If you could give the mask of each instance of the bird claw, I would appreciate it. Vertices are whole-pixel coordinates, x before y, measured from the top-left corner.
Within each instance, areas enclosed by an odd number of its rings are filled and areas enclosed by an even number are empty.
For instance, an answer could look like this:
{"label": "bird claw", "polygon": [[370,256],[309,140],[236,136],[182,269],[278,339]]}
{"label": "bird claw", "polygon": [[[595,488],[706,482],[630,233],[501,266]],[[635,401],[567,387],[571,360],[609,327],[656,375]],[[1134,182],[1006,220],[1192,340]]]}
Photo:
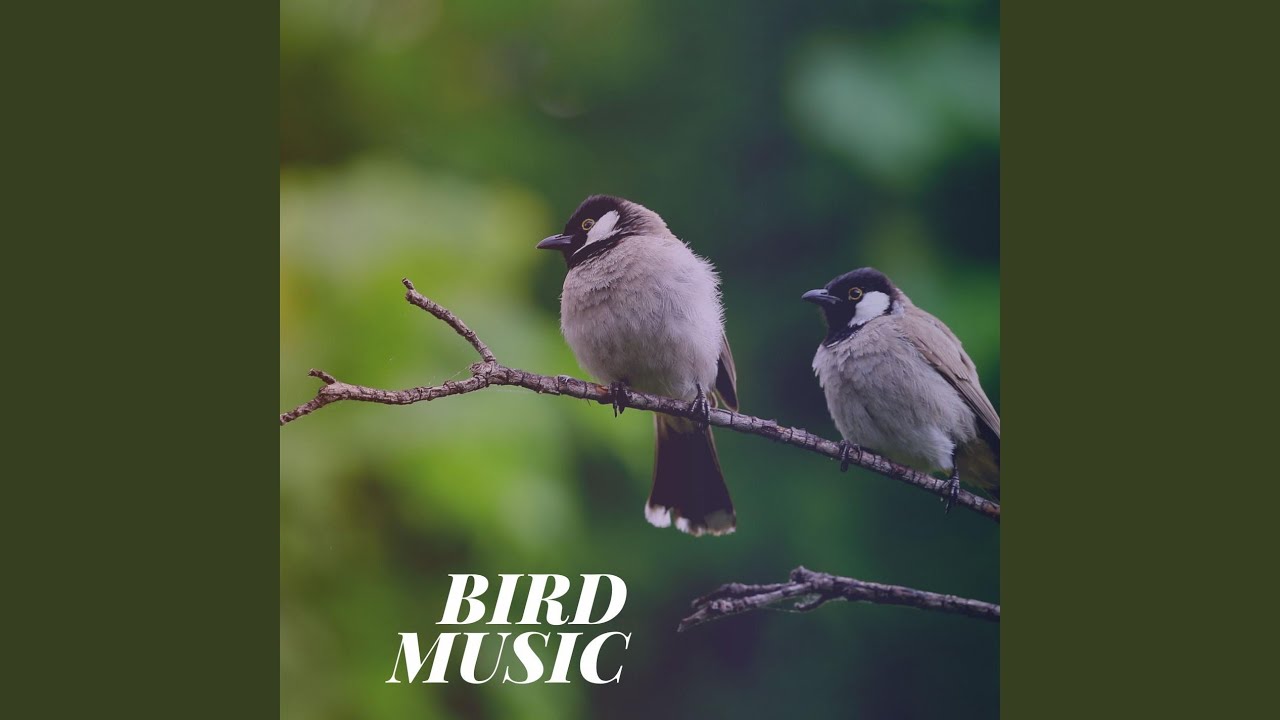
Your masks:
{"label": "bird claw", "polygon": [[711,407],[707,397],[700,384],[696,384],[697,396],[690,404],[690,411],[698,415],[698,421],[704,428],[710,424],[710,413]]}
{"label": "bird claw", "polygon": [[851,453],[856,452],[860,458],[862,451],[861,447],[846,440],[840,441],[840,470],[842,473],[847,471],[851,461]]}
{"label": "bird claw", "polygon": [[954,468],[952,473],[948,479],[947,492],[947,496],[941,498],[945,505],[945,513],[949,514],[950,511],[954,506],[958,500],[960,488],[959,472],[958,468]]}
{"label": "bird claw", "polygon": [[626,410],[628,400],[627,395],[627,386],[625,382],[621,381],[615,381],[610,384],[611,402],[614,412],[616,418]]}

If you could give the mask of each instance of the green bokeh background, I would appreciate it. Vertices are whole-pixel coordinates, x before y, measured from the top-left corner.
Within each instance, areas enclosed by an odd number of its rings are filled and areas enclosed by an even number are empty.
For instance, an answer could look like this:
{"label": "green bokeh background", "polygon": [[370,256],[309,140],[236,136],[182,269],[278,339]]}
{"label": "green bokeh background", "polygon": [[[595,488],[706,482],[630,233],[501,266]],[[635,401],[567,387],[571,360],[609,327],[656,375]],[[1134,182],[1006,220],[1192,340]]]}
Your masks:
{"label": "green bokeh background", "polygon": [[[588,193],[607,192],[641,201],[719,268],[744,411],[837,437],[809,365],[823,324],[798,295],[855,266],[876,265],[961,336],[999,408],[999,4],[958,0],[836,3],[420,0],[283,0],[281,6],[281,409],[313,396],[312,366],[364,385],[399,388],[463,378],[475,353],[446,327],[403,301],[400,277],[462,316],[506,364],[547,374],[583,375],[558,332],[559,256],[534,251]],[[728,538],[693,538],[648,526],[641,517],[652,462],[652,419],[636,410],[614,419],[607,407],[502,388],[407,408],[339,403],[287,427],[281,433],[281,711],[286,718],[568,718],[816,716],[992,718],[998,709],[998,625],[901,608],[835,604],[809,614],[755,613],[675,634],[690,600],[727,581],[778,582],[795,565],[989,600],[999,600],[999,526],[966,511],[944,516],[936,499],[910,487],[757,438],[717,431],[717,444],[738,511],[739,531]],[[386,685],[402,631],[434,639],[450,573],[613,572],[628,582],[629,602],[611,628],[633,633],[618,685],[465,685]]]}

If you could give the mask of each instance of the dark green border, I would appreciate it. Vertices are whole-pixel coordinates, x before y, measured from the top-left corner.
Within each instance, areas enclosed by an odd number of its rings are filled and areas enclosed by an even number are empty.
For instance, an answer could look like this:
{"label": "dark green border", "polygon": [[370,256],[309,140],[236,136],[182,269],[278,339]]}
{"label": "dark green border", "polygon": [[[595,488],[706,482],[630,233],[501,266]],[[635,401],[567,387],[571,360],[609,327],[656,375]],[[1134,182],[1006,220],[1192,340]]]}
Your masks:
{"label": "dark green border", "polygon": [[1276,236],[1274,160],[1275,113],[1269,109],[1274,24],[1240,14],[1238,4],[1202,6],[1108,3],[1044,4],[1005,0],[1002,10],[1002,419],[1005,430],[1002,541],[1002,713],[1009,718],[1157,717],[1246,717],[1272,707],[1262,612],[1273,613],[1265,586],[1274,579],[1274,503],[1262,494],[1274,487],[1274,419],[1255,424],[1225,406],[1232,400],[1271,410],[1256,381],[1274,376],[1274,355],[1257,344],[1256,290],[1274,286],[1274,265],[1261,254]]}
{"label": "dark green border", "polygon": [[278,7],[275,3],[195,4],[153,3],[12,6],[6,12],[5,205],[6,354],[23,368],[7,372],[6,415],[16,431],[6,440],[3,511],[6,540],[6,643],[8,705],[29,705],[25,716],[271,717],[278,714],[278,188]]}

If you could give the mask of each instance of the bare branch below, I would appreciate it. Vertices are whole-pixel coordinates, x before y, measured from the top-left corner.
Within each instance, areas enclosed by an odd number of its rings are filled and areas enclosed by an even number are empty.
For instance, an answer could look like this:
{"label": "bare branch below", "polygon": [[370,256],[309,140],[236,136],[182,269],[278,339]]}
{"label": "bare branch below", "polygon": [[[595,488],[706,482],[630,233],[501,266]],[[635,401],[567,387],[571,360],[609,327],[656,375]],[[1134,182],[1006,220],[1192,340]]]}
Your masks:
{"label": "bare branch below", "polygon": [[[493,386],[521,387],[535,392],[589,400],[608,405],[613,399],[609,387],[567,376],[550,377],[503,366],[478,336],[451,312],[418,293],[410,281],[405,279],[406,301],[425,310],[451,327],[474,347],[483,361],[470,366],[471,377],[465,380],[393,391],[347,384],[320,370],[311,370],[309,374],[324,381],[315,398],[280,416],[281,426],[334,402],[345,400],[395,405],[406,405],[474,392]],[[711,408],[708,424],[743,433],[759,436],[842,461],[842,445],[799,428],[782,426],[775,422],[719,408]],[[889,478],[917,487],[945,499],[949,496],[949,483],[865,450],[857,450],[847,456],[848,462]],[[689,402],[628,389],[626,407],[698,420],[706,417]],[[999,522],[1000,505],[962,489],[954,503]]]}
{"label": "bare branch below", "polygon": [[789,610],[806,613],[832,600],[898,605],[950,613],[999,622],[1001,606],[981,601],[913,589],[907,587],[870,582],[812,571],[800,566],[791,571],[790,582],[759,585],[732,583],[724,585],[712,593],[692,602],[694,613],[682,620],[678,632],[720,618],[752,611],[767,609],[784,600],[798,599]]}

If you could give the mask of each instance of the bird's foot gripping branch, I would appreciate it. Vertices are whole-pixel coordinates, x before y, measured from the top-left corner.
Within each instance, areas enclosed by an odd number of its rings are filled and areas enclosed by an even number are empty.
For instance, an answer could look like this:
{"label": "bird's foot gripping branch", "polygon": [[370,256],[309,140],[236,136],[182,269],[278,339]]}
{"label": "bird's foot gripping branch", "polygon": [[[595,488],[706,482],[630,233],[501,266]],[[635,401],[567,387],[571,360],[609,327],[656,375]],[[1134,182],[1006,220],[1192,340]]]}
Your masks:
{"label": "bird's foot gripping branch", "polygon": [[[409,405],[479,391],[492,386],[514,386],[540,393],[589,400],[612,407],[617,397],[611,388],[568,376],[551,377],[503,366],[480,337],[453,313],[417,292],[412,282],[405,278],[406,300],[447,324],[474,348],[482,360],[470,366],[470,378],[401,390],[386,390],[345,383],[316,368],[308,373],[324,383],[314,398],[279,416],[282,426],[333,403],[346,400],[393,405]],[[797,428],[718,407],[696,408],[686,401],[628,389],[625,407],[695,420],[741,433],[760,436],[818,454],[840,462],[852,464],[944,498],[953,497],[950,483],[865,450],[852,454],[842,449],[842,445]],[[909,604],[930,609],[958,612],[943,604],[900,602],[893,593],[871,592],[870,587],[885,588],[995,608],[993,619],[998,619],[998,606],[915,590],[823,575],[847,584],[838,584],[842,592],[858,592],[862,595],[838,594],[827,597],[893,604]],[[697,602],[720,603],[714,607],[729,607],[720,601],[744,599],[723,594],[727,588],[770,588],[763,592],[773,599],[758,606],[806,594],[795,589],[785,590],[780,586],[752,586],[733,584]],[[963,489],[954,495],[954,504],[999,522],[1000,505]],[[729,612],[708,611],[704,618],[691,623],[698,614],[684,621],[683,627],[752,608],[747,607]]]}

